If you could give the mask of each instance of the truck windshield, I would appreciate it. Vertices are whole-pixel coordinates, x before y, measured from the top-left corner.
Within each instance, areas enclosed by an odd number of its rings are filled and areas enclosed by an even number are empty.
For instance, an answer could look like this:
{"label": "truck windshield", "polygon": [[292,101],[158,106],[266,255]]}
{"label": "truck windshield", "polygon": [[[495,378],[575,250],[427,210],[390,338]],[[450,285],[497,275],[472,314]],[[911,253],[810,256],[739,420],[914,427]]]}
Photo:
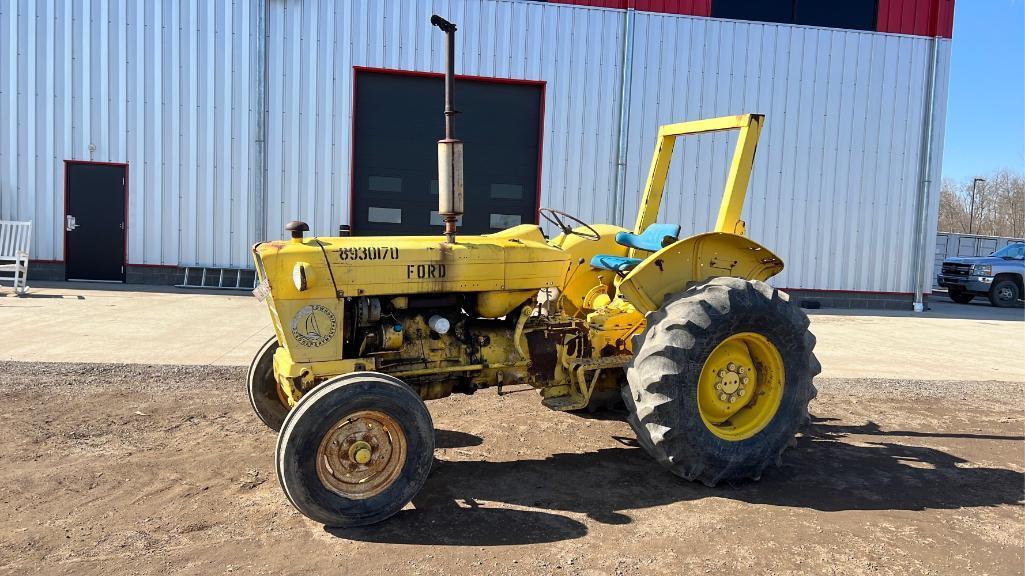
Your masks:
{"label": "truck windshield", "polygon": [[993,253],[992,256],[1007,259],[1021,260],[1025,258],[1025,243],[1014,243],[1016,244],[1011,244]]}

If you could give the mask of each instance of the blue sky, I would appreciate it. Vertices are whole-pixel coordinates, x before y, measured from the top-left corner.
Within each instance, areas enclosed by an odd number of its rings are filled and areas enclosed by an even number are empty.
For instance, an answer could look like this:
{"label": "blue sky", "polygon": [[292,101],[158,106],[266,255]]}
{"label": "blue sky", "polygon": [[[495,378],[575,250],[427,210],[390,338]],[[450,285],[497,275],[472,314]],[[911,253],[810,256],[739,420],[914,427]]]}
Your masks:
{"label": "blue sky", "polygon": [[1018,172],[1025,172],[1025,0],[958,0],[955,4],[955,12],[943,164],[943,177],[965,179],[1004,168]]}

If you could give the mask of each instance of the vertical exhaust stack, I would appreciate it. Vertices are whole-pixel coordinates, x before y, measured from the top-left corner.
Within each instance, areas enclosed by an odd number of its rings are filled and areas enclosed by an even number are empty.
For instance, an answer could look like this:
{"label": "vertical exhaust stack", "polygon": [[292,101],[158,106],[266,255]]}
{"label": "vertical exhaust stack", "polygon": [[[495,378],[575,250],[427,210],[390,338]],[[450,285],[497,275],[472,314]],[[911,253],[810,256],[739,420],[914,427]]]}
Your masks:
{"label": "vertical exhaust stack", "polygon": [[464,211],[463,152],[463,142],[455,138],[452,131],[453,116],[458,113],[453,107],[454,87],[454,40],[457,26],[437,15],[432,15],[431,24],[439,27],[447,35],[445,82],[445,138],[438,142],[439,194],[439,214],[444,222],[446,242],[455,244],[456,223]]}

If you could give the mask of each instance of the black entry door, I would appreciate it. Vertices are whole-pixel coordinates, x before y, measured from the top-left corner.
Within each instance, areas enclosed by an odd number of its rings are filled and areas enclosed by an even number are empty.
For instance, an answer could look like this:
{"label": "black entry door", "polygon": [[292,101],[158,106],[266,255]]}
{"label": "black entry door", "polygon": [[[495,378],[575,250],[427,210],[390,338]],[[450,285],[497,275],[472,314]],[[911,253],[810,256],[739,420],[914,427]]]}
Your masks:
{"label": "black entry door", "polygon": [[65,223],[66,267],[66,279],[73,280],[112,281],[124,282],[125,234],[126,166],[118,165],[68,162],[66,172],[66,190],[67,198]]}
{"label": "black entry door", "polygon": [[[438,215],[437,166],[437,141],[444,137],[444,86],[442,77],[416,76],[360,70],[356,77],[353,213],[350,220],[355,235],[396,235],[441,234],[442,222]],[[458,230],[466,234],[489,233],[522,223],[536,223],[537,184],[539,165],[540,125],[543,93],[540,85],[457,78],[455,85],[455,136],[464,141],[464,214]]]}

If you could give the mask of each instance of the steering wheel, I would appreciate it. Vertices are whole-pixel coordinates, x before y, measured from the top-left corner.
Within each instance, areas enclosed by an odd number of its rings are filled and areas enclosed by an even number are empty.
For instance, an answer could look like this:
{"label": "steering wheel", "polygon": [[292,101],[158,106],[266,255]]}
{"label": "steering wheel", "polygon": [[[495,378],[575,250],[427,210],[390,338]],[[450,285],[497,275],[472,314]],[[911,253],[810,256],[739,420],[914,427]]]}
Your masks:
{"label": "steering wheel", "polygon": [[[590,241],[597,241],[601,239],[600,235],[593,227],[576,217],[565,212],[549,208],[541,208],[538,213],[547,221],[555,225],[566,235],[575,235]],[[586,231],[580,231],[569,225],[567,222],[577,224],[581,227],[586,229]]]}

